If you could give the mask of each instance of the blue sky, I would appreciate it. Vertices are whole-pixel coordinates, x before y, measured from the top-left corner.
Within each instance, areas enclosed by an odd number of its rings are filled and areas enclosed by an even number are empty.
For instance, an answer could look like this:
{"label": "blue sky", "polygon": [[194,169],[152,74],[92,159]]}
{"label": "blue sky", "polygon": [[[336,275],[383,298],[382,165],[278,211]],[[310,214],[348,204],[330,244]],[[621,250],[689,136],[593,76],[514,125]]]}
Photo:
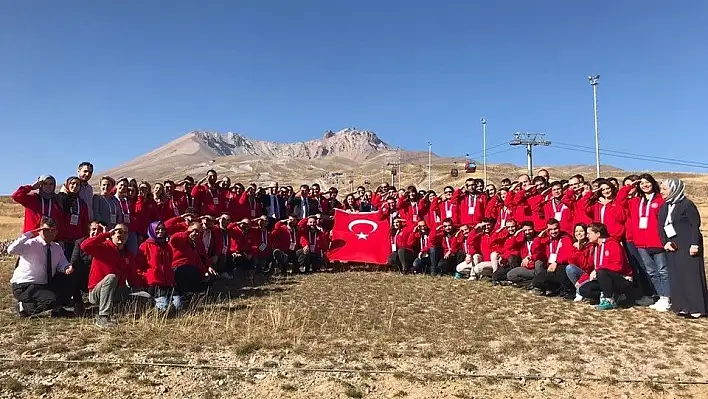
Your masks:
{"label": "blue sky", "polygon": [[[591,87],[586,76],[601,73],[599,96],[601,148],[685,160],[702,161],[706,143],[708,89],[708,2],[610,1],[354,1],[320,0],[288,1],[98,1],[0,1],[0,130],[2,139],[0,193],[7,193],[49,171],[61,180],[74,173],[77,161],[89,159],[100,171],[127,161],[194,129],[239,132],[253,138],[292,142],[319,137],[325,130],[352,127],[371,129],[394,146],[423,150],[432,138],[435,153],[452,157],[481,151],[480,116],[487,116],[489,147],[511,139],[514,131],[546,132],[552,142],[594,147]],[[550,147],[536,150],[537,164],[594,164],[594,154]],[[602,162],[626,168],[705,171],[701,169],[607,156]],[[503,146],[490,150],[489,162],[525,163],[523,149],[498,154],[509,147]]]}

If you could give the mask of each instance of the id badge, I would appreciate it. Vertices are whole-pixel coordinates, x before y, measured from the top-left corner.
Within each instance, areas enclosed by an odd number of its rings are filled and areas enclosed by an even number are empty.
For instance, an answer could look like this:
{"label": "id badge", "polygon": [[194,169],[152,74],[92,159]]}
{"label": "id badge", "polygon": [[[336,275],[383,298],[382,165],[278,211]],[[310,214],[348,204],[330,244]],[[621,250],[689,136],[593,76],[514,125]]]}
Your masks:
{"label": "id badge", "polygon": [[413,222],[417,222],[418,220],[418,216],[415,214],[413,214],[412,218]]}
{"label": "id badge", "polygon": [[131,222],[131,218],[130,214],[124,214],[124,220],[123,222],[127,224],[129,224]]}
{"label": "id badge", "polygon": [[557,258],[557,254],[550,254],[549,257],[548,262],[549,264],[554,263],[556,262]]}
{"label": "id badge", "polygon": [[315,250],[315,245],[309,245],[309,248],[310,252],[314,252]]}
{"label": "id badge", "polygon": [[215,205],[219,205],[219,199],[218,197],[214,197],[213,200],[213,204]]}
{"label": "id badge", "polygon": [[294,251],[296,248],[296,243],[292,242],[291,242],[289,246],[289,250]]}
{"label": "id badge", "polygon": [[110,214],[110,222],[113,226],[114,225],[117,223],[117,215],[115,214]]}
{"label": "id badge", "polygon": [[647,229],[648,227],[648,217],[640,217],[639,222],[639,229]]}
{"label": "id badge", "polygon": [[[440,223],[441,222],[440,217],[438,214],[435,214],[435,221],[436,223]],[[452,216],[447,216],[450,217]]]}
{"label": "id badge", "polygon": [[446,218],[452,218],[452,210],[446,210]]}
{"label": "id badge", "polygon": [[677,235],[672,223],[664,226],[664,230],[667,236],[667,238],[672,238],[676,236]]}
{"label": "id badge", "polygon": [[70,220],[70,224],[74,226],[78,225],[79,221],[79,215],[75,214],[71,214]]}
{"label": "id badge", "polygon": [[251,217],[255,217],[256,215],[256,214],[255,210],[251,210]]}
{"label": "id badge", "polygon": [[561,221],[562,217],[562,211],[558,212],[555,212],[554,217],[557,221]]}
{"label": "id badge", "polygon": [[265,250],[267,247],[268,246],[264,243],[263,243],[258,247],[261,252],[265,251]]}
{"label": "id badge", "polygon": [[473,207],[469,207],[468,210],[468,214],[470,215],[474,215],[475,213],[475,208]]}
{"label": "id badge", "polygon": [[397,251],[397,247],[395,243],[392,243],[391,247],[392,251],[392,252],[396,252]]}

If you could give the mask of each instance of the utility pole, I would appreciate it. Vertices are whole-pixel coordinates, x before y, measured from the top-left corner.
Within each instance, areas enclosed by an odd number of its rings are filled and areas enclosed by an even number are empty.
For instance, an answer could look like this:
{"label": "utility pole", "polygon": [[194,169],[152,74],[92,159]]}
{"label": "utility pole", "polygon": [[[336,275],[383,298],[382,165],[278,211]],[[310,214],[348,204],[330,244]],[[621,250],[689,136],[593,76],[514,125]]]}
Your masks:
{"label": "utility pole", "polygon": [[[400,162],[390,162],[386,164],[387,166],[392,167],[391,172],[391,186],[396,186],[395,181],[395,179],[396,175],[400,173]],[[400,175],[399,177],[399,183],[400,181]]]}
{"label": "utility pole", "polygon": [[432,142],[428,141],[429,152],[428,163],[428,191],[432,190],[431,189],[431,173],[432,153]]}
{"label": "utility pole", "polygon": [[588,76],[588,79],[592,87],[593,91],[594,125],[595,142],[596,158],[596,170],[597,178],[600,178],[600,165],[599,142],[598,115],[597,87],[599,82],[600,75],[594,75],[592,76]]}
{"label": "utility pole", "polygon": [[487,123],[486,118],[482,117],[480,120],[482,125],[483,141],[483,161],[484,175],[485,187],[486,187],[488,183],[487,178],[487,172],[486,151],[487,147],[486,142],[486,125]]}
{"label": "utility pole", "polygon": [[540,145],[543,146],[550,146],[551,142],[545,139],[545,133],[528,133],[516,132],[514,134],[515,138],[508,143],[513,146],[526,145],[527,155],[527,169],[529,176],[533,177],[533,147]]}

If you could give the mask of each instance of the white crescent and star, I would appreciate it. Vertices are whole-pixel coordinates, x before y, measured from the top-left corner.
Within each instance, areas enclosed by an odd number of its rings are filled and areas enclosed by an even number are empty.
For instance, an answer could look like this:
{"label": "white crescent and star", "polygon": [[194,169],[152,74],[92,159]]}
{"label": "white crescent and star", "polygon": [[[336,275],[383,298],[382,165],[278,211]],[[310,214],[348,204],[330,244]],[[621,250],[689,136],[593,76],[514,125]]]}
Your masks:
{"label": "white crescent and star", "polygon": [[367,239],[368,235],[376,231],[379,225],[375,222],[370,220],[357,219],[349,223],[348,228],[354,234],[353,228],[357,225],[364,224],[368,225],[372,227],[371,231],[367,234],[362,232],[356,233],[357,239]]}

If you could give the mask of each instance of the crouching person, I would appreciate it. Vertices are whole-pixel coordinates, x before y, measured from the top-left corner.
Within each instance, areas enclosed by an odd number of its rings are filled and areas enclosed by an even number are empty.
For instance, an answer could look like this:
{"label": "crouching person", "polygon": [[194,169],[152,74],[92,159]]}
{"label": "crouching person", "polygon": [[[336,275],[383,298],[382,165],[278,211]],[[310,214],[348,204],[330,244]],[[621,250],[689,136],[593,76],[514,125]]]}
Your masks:
{"label": "crouching person", "polygon": [[387,259],[387,265],[392,268],[395,268],[404,274],[411,270],[415,255],[408,244],[408,238],[411,230],[405,227],[405,223],[403,219],[395,219],[390,234],[391,252]]}
{"label": "crouching person", "polygon": [[324,251],[329,248],[329,239],[328,234],[318,227],[318,221],[316,216],[309,216],[307,220],[306,224],[300,234],[300,248],[297,252],[297,258],[299,266],[307,273],[316,272],[325,266]]}
{"label": "crouching person", "polygon": [[43,312],[52,309],[52,316],[57,316],[61,314],[58,298],[63,288],[58,286],[55,276],[59,273],[69,275],[73,272],[73,268],[68,262],[60,245],[55,240],[57,232],[56,222],[52,219],[46,217],[42,217],[38,228],[27,232],[9,245],[8,253],[19,256],[18,265],[14,270],[11,282],[13,295],[17,301],[17,310],[19,315],[25,317]]}
{"label": "crouching person", "polygon": [[110,327],[116,324],[111,319],[114,308],[114,303],[126,301],[130,290],[125,286],[126,280],[132,289],[138,289],[144,285],[137,272],[134,256],[126,247],[129,232],[127,227],[122,224],[118,224],[111,230],[86,239],[81,244],[81,250],[92,257],[89,275],[89,303],[99,306],[99,312],[95,323],[100,327]]}
{"label": "crouching person", "polygon": [[173,258],[172,249],[168,242],[167,230],[163,222],[158,221],[150,224],[147,231],[148,239],[140,245],[136,260],[137,268],[142,273],[150,294],[154,298],[156,309],[160,311],[167,311],[171,302],[176,310],[183,308],[180,295],[174,295],[175,280],[172,265]]}
{"label": "crouching person", "polygon": [[251,252],[253,255],[254,264],[257,270],[267,274],[271,272],[274,265],[280,270],[284,270],[288,262],[288,255],[281,250],[276,248],[276,244],[278,232],[268,232],[268,218],[264,215],[257,219],[257,223],[256,227],[249,230],[249,240],[252,246]]}
{"label": "crouching person", "polygon": [[194,221],[188,226],[187,231],[177,233],[171,236],[169,240],[169,244],[172,250],[172,269],[174,270],[175,290],[180,299],[180,305],[186,295],[204,292],[208,287],[208,276],[215,276],[217,273],[215,269],[205,263],[206,257],[203,251],[203,245],[200,241],[203,231],[203,226],[200,222]]}
{"label": "crouching person", "polygon": [[507,279],[515,285],[529,289],[533,289],[532,280],[544,267],[546,258],[544,249],[534,231],[533,222],[529,221],[522,222],[521,233],[515,238],[520,247],[521,265],[512,269],[507,274]]}

